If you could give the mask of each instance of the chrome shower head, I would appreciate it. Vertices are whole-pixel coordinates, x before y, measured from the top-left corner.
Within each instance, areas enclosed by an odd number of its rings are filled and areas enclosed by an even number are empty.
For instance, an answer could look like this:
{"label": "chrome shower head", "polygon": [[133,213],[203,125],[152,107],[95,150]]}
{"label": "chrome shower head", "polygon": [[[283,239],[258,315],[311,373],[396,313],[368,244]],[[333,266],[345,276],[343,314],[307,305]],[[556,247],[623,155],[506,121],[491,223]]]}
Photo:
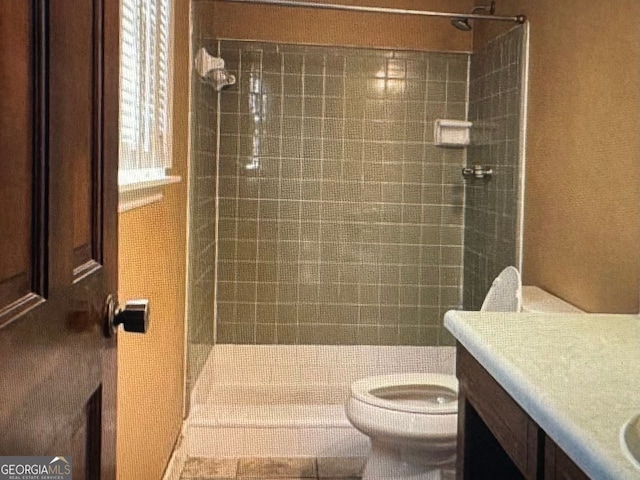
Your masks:
{"label": "chrome shower head", "polygon": [[452,20],[451,19],[451,24],[456,28],[462,31],[470,31],[472,28],[469,22],[468,18],[459,17],[461,18],[456,18]]}
{"label": "chrome shower head", "polygon": [[[456,28],[462,31],[470,31],[472,28],[471,24],[469,23],[470,19],[466,17],[458,17],[451,20],[451,24]],[[490,5],[481,6],[477,6],[472,9],[470,13],[471,14],[483,13],[489,15],[493,15],[495,12],[495,1],[492,1]]]}

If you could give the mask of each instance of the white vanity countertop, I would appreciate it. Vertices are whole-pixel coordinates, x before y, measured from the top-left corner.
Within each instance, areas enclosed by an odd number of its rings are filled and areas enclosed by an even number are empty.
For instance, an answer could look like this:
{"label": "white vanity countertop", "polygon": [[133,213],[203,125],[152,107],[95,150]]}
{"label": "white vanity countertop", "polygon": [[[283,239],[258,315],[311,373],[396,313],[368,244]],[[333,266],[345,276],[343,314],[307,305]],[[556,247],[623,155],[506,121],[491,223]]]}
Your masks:
{"label": "white vanity countertop", "polygon": [[594,479],[640,479],[640,472],[625,455],[620,445],[620,429],[632,415],[640,413],[640,318],[634,315],[580,314],[501,313],[450,311],[445,314],[445,326],[531,417],[585,473]]}

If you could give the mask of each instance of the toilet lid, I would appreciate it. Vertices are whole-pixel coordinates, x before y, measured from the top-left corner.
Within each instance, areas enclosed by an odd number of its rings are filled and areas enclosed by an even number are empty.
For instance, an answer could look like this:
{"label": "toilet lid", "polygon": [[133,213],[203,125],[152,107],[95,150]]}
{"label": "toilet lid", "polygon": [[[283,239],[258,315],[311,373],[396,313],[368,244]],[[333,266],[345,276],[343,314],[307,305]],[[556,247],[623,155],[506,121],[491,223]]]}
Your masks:
{"label": "toilet lid", "polygon": [[520,273],[515,267],[509,266],[502,271],[494,280],[490,289],[485,298],[480,310],[490,312],[520,312],[522,304],[522,285]]}
{"label": "toilet lid", "polygon": [[442,414],[457,414],[457,405],[458,382],[454,375],[413,373],[415,374],[405,374],[387,375],[364,378],[353,383],[351,387],[351,396],[365,403],[390,410],[414,413],[437,415]]}

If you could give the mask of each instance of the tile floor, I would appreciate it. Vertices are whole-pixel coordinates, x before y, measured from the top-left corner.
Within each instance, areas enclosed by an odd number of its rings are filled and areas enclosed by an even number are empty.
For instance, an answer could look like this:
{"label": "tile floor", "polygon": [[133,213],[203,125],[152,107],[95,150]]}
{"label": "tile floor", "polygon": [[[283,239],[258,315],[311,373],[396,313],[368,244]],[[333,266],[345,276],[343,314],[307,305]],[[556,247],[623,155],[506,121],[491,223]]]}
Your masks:
{"label": "tile floor", "polygon": [[182,480],[278,480],[283,479],[360,480],[365,462],[365,458],[258,458],[218,459],[192,457],[187,459],[180,478]]}

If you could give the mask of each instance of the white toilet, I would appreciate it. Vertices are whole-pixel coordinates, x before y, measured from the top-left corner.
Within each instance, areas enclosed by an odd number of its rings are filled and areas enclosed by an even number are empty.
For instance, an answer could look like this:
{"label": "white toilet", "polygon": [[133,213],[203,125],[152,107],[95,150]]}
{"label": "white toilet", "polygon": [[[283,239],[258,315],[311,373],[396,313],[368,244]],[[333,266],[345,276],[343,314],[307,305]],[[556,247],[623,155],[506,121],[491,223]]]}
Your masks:
{"label": "white toilet", "polygon": [[[455,375],[439,374],[409,373],[405,374],[375,376],[361,379],[351,384],[351,394],[346,406],[347,417],[356,429],[370,437],[372,447],[363,474],[363,480],[439,480],[443,478],[442,473],[455,469],[457,426],[457,401],[458,383]],[[513,267],[507,267],[494,281],[480,310],[487,311],[520,311],[522,300],[520,273]]]}

